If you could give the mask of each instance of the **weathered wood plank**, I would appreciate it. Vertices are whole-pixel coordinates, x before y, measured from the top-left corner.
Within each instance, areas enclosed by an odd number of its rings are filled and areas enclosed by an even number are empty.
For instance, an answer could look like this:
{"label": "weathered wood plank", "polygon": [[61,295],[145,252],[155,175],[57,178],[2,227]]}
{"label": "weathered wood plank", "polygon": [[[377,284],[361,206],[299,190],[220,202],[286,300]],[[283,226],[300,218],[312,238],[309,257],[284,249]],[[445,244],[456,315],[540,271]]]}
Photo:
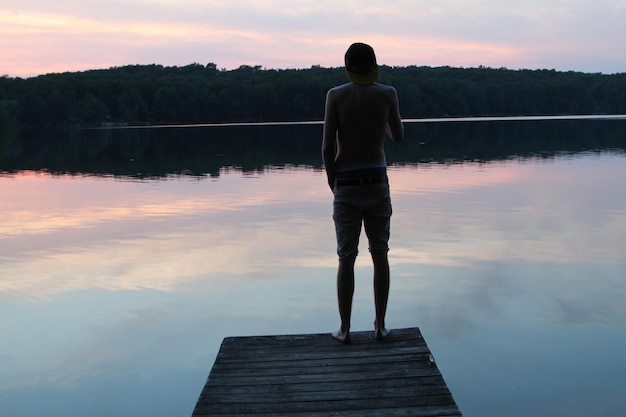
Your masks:
{"label": "weathered wood plank", "polygon": [[424,406],[419,408],[411,407],[399,407],[384,409],[378,408],[365,410],[364,409],[333,411],[318,411],[314,410],[301,413],[266,413],[260,414],[256,413],[248,414],[222,413],[218,414],[205,414],[208,415],[213,415],[221,417],[248,417],[258,415],[265,417],[457,417],[462,415],[459,413],[451,413],[449,406]]}
{"label": "weathered wood plank", "polygon": [[[369,367],[354,365],[349,372],[342,372],[347,366],[336,367],[322,367],[315,371],[311,371],[296,369],[291,373],[291,369],[276,369],[266,372],[257,372],[246,375],[245,370],[218,372],[214,373],[209,383],[214,383],[220,385],[237,385],[242,382],[247,385],[246,381],[257,383],[274,383],[278,384],[288,382],[295,383],[314,382],[320,380],[330,382],[339,381],[374,380],[390,378],[414,378],[440,374],[436,367],[424,368],[410,365],[420,362],[409,362],[390,367]],[[329,368],[327,373],[320,370]]]}
{"label": "weathered wood plank", "polygon": [[351,344],[341,344],[325,334],[232,337],[224,339],[211,372],[194,410],[193,417],[210,416],[300,416],[304,417],[331,416],[461,416],[460,412],[440,373],[418,328],[394,330],[388,339],[381,341],[374,340],[371,332],[354,332]]}
{"label": "weathered wood plank", "polygon": [[213,413],[219,413],[226,409],[237,414],[256,415],[262,415],[268,413],[282,413],[289,415],[288,413],[303,413],[311,411],[323,411],[332,412],[358,410],[386,409],[391,409],[397,406],[420,408],[418,407],[440,406],[444,406],[449,404],[451,400],[451,395],[431,395],[427,396],[415,396],[388,398],[358,399],[345,399],[322,401],[303,401],[301,402],[289,401],[274,403],[265,403],[261,402],[253,403],[248,403],[226,404],[226,408],[220,404],[214,404],[198,407],[198,411],[208,413],[204,415],[216,415]]}
{"label": "weathered wood plank", "polygon": [[244,368],[248,370],[259,369],[257,370],[272,369],[280,367],[289,362],[289,366],[293,368],[310,368],[344,366],[356,364],[363,366],[389,366],[399,363],[405,363],[409,361],[426,362],[430,361],[430,354],[428,351],[420,352],[408,352],[400,352],[384,355],[365,355],[357,357],[345,355],[335,356],[316,356],[303,359],[282,359],[279,357],[259,357],[258,360],[238,360],[234,361],[225,359],[215,363],[214,370],[219,371],[236,370]]}
{"label": "weathered wood plank", "polygon": [[[411,384],[386,388],[367,386],[357,390],[351,386],[346,386],[342,389],[290,390],[287,386],[281,387],[274,386],[274,390],[258,391],[253,394],[249,392],[239,392],[237,403],[244,404],[257,404],[262,397],[263,403],[286,403],[322,401],[366,400],[374,398],[384,398],[388,399],[409,396],[429,396],[445,395],[447,388],[444,384],[421,385],[417,387]],[[225,396],[223,392],[217,391],[204,396],[202,401],[201,406],[221,404],[229,404],[233,401]],[[227,392],[231,396],[234,392]]]}
{"label": "weathered wood plank", "polygon": [[221,403],[231,401],[231,397],[237,396],[241,398],[262,396],[264,400],[269,401],[274,398],[298,397],[307,401],[315,399],[321,400],[333,398],[345,398],[350,394],[352,398],[371,398],[376,395],[389,396],[420,395],[428,395],[440,392],[446,392],[447,387],[440,379],[436,378],[425,382],[417,383],[411,380],[403,380],[381,381],[374,384],[364,381],[359,383],[347,382],[340,384],[293,384],[234,387],[217,386],[212,388],[210,392],[203,396],[202,402],[217,402]]}

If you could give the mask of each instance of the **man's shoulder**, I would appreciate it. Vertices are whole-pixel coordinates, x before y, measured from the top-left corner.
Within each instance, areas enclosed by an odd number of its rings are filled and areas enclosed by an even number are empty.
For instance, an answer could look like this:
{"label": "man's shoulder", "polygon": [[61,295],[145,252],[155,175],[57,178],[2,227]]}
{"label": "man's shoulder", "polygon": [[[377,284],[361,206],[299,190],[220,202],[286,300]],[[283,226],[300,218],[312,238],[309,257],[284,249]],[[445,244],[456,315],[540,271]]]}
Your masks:
{"label": "man's shoulder", "polygon": [[330,94],[340,94],[340,93],[365,87],[369,89],[375,89],[381,91],[395,91],[394,87],[389,85],[378,83],[374,83],[367,85],[358,85],[350,82],[344,84],[338,85],[332,88],[327,92]]}
{"label": "man's shoulder", "polygon": [[386,91],[395,91],[395,89],[393,86],[379,83],[374,83],[375,86],[380,89]]}
{"label": "man's shoulder", "polygon": [[344,84],[338,85],[334,87],[333,87],[327,92],[329,93],[333,93],[347,90],[348,89],[352,86],[352,83],[346,83]]}
{"label": "man's shoulder", "polygon": [[345,84],[339,85],[332,88],[327,92],[327,100],[329,103],[333,103],[345,96],[346,96],[351,88],[352,83],[347,83]]}

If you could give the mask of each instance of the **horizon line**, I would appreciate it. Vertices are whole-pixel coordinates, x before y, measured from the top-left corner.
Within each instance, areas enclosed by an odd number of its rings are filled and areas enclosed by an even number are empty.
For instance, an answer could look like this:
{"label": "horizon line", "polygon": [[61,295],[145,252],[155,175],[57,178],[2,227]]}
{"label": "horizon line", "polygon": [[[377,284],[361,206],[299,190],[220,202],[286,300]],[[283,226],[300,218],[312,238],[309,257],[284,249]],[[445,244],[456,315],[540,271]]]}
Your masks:
{"label": "horizon line", "polygon": [[[553,120],[619,120],[626,119],[626,114],[587,114],[585,115],[531,115],[509,116],[476,116],[421,118],[410,118],[402,119],[402,123],[429,123],[452,122],[475,122],[498,121],[530,121]],[[222,127],[265,126],[311,125],[323,125],[324,120],[314,120],[312,121],[277,121],[255,122],[227,122],[205,123],[181,124],[132,125],[123,125],[115,124],[82,128],[88,130],[125,129],[145,129],[168,128]]]}

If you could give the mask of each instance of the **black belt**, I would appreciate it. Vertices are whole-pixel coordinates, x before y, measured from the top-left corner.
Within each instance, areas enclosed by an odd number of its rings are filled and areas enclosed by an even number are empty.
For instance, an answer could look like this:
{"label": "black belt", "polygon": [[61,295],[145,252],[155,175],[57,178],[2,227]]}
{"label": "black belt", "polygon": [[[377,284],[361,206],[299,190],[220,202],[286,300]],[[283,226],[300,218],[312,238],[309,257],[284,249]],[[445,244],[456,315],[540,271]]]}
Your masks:
{"label": "black belt", "polygon": [[348,178],[340,178],[335,180],[335,186],[361,186],[374,184],[387,183],[388,181],[387,175],[383,175],[379,176],[368,177]]}

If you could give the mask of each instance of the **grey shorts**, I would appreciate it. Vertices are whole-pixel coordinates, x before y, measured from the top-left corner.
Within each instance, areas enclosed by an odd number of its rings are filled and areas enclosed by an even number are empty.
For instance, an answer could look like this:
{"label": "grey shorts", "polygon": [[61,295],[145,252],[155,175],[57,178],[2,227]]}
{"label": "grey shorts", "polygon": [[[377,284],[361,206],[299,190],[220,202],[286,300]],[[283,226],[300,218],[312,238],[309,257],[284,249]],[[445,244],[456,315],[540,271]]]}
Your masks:
{"label": "grey shorts", "polygon": [[370,252],[379,251],[389,251],[388,242],[390,234],[390,219],[392,211],[389,187],[388,182],[374,184],[359,185],[335,186],[334,191],[333,214],[337,239],[337,253],[340,260],[358,255],[359,238],[363,224],[368,239]]}

